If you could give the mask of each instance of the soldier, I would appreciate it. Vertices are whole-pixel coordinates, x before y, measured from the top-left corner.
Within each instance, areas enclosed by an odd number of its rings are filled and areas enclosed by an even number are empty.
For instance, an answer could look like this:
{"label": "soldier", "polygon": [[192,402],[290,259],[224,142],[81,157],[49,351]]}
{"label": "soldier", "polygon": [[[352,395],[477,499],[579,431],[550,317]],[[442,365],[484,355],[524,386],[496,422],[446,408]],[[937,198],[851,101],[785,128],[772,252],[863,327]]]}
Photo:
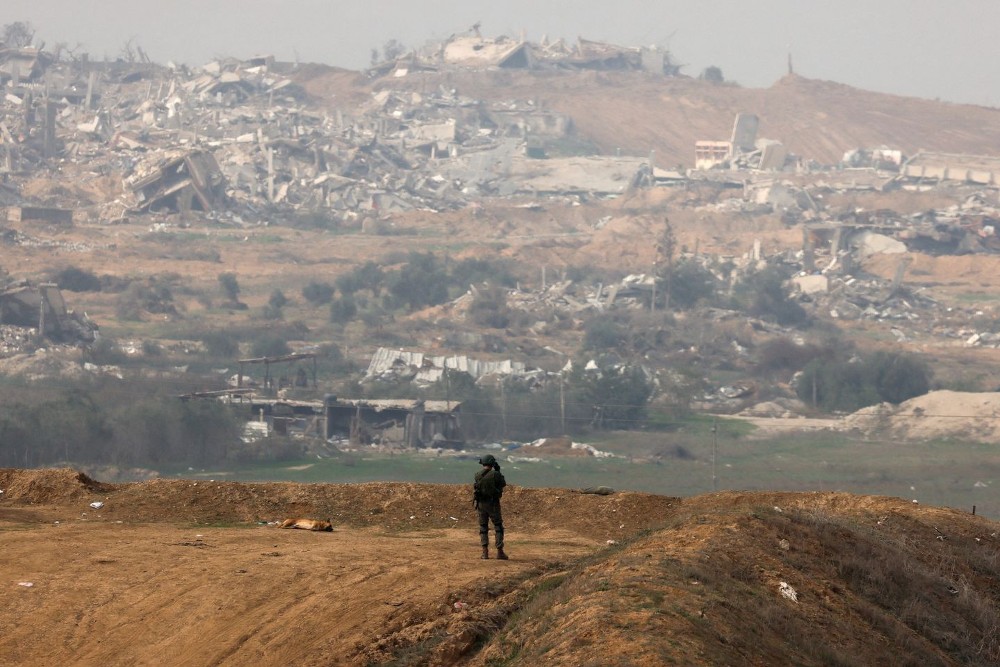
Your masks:
{"label": "soldier", "polygon": [[497,550],[497,558],[501,560],[507,560],[508,556],[504,553],[504,531],[500,501],[506,482],[500,470],[500,466],[493,455],[486,455],[478,459],[482,469],[476,473],[474,485],[474,505],[478,512],[480,531],[480,537],[483,559],[489,559],[489,521],[492,520],[495,532],[495,542]]}

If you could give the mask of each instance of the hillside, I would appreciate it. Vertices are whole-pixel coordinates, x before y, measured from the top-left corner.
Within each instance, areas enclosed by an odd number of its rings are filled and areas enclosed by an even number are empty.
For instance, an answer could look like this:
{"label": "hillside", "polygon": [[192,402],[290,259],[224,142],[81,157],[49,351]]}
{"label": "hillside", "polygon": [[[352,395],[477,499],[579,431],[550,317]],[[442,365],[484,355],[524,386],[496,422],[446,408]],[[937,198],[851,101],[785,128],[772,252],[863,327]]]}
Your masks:
{"label": "hillside", "polygon": [[[651,150],[659,167],[693,166],[694,146],[697,140],[728,140],[736,113],[755,113],[761,118],[758,136],[781,141],[796,155],[825,164],[835,164],[852,148],[888,145],[911,155],[921,150],[988,155],[1000,153],[1000,110],[892,95],[859,89],[838,83],[789,74],[766,89],[744,88],[737,85],[719,85],[695,79],[655,77],[635,72],[447,72],[372,83],[373,89],[432,89],[439,85],[457,89],[461,94],[489,101],[534,100],[537,106],[570,115],[579,136],[595,143],[604,154],[613,154],[620,148],[624,154],[647,155]],[[307,85],[309,90],[329,91],[319,83],[328,78],[320,74]],[[329,74],[330,81],[343,81],[341,73]]]}
{"label": "hillside", "polygon": [[[996,629],[1000,599],[997,524],[975,516],[891,498],[828,493],[721,493],[685,499],[628,492],[599,497],[566,489],[513,489],[504,503],[511,561],[479,560],[474,522],[465,485],[387,484],[264,484],[179,480],[103,485],[69,469],[29,470],[1,469],[0,474],[0,571],[4,571],[4,604],[0,609],[0,650],[6,664],[349,665],[578,665],[851,664],[988,665],[1000,660]],[[291,515],[332,518],[333,534],[278,530],[273,523]]]}

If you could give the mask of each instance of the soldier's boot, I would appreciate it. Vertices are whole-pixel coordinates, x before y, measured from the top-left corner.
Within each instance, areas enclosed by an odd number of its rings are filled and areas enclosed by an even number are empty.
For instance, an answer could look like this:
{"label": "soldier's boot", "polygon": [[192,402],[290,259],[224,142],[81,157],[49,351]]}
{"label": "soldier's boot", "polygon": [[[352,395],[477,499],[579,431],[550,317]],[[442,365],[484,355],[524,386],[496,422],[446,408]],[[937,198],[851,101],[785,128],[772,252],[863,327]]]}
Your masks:
{"label": "soldier's boot", "polygon": [[[481,558],[484,559],[489,559],[489,550],[488,546],[483,546],[482,549],[482,554]],[[500,553],[502,554],[502,550]],[[499,554],[498,557],[500,557]]]}
{"label": "soldier's boot", "polygon": [[505,553],[502,547],[500,547],[497,551],[497,559],[502,560],[508,560],[509,558]]}

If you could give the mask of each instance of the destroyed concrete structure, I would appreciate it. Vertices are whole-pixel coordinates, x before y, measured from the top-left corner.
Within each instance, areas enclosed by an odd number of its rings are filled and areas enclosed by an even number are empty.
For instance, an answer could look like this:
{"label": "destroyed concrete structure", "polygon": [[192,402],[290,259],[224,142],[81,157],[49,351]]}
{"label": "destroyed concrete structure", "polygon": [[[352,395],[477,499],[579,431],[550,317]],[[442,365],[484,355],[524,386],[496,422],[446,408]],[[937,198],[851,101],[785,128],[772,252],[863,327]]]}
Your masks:
{"label": "destroyed concrete structure", "polygon": [[543,38],[539,43],[503,36],[493,38],[483,37],[477,28],[409,52],[395,59],[375,65],[369,71],[370,76],[407,76],[410,72],[447,67],[475,69],[495,68],[504,69],[537,69],[636,70],[668,75],[678,75],[681,66],[674,62],[669,51],[656,47],[627,47],[580,37],[574,42]]}
{"label": "destroyed concrete structure", "polygon": [[284,398],[270,398],[255,394],[251,388],[185,394],[178,397],[182,400],[218,400],[248,408],[246,438],[277,436],[320,439],[324,442],[340,447],[380,446],[386,448],[460,448],[464,443],[461,427],[461,402],[412,399],[346,399],[327,394],[322,400],[295,400]]}
{"label": "destroyed concrete structure", "polygon": [[461,403],[456,401],[339,399],[335,397],[324,399],[327,440],[343,438],[356,445],[378,444],[411,447],[459,448],[463,443],[460,418]]}
{"label": "destroyed concrete structure", "polygon": [[745,168],[763,171],[780,171],[784,169],[789,155],[780,141],[757,138],[759,119],[756,114],[746,113],[738,113],[735,119],[730,139],[726,141],[714,140],[698,140],[695,146],[695,169],[700,170]]}
{"label": "destroyed concrete structure", "polygon": [[0,43],[0,85],[10,85],[15,88],[22,82],[34,82],[41,78],[47,68],[53,61],[52,55],[38,48],[32,47],[12,48],[5,48]]}
{"label": "destroyed concrete structure", "polygon": [[473,359],[464,355],[429,355],[422,352],[380,347],[374,352],[362,380],[363,382],[378,381],[408,381],[420,386],[428,386],[441,381],[447,371],[465,372],[477,382],[492,377],[509,377],[522,378],[539,375],[540,371],[528,369],[524,363],[511,360],[501,360],[497,361]]}
{"label": "destroyed concrete structure", "polygon": [[[554,158],[543,164],[526,164],[526,158],[548,158],[546,146],[572,136],[572,118],[523,99],[486,104],[443,87],[415,93],[381,90],[354,116],[317,107],[289,76],[294,67],[267,56],[216,61],[195,69],[138,63],[65,62],[35,54],[39,76],[11,88],[0,104],[0,173],[15,174],[56,166],[45,161],[55,157],[88,164],[95,173],[122,173],[126,195],[79,213],[95,220],[120,221],[129,213],[206,213],[242,224],[256,224],[305,211],[320,213],[329,225],[357,225],[411,209],[454,210],[481,196],[544,195],[555,192],[605,198],[656,183],[653,159],[625,157]],[[460,67],[466,56],[484,64],[499,58],[503,66],[649,69],[677,72],[664,51],[626,48],[585,40],[569,46],[561,42],[539,44],[466,35],[447,40],[430,59],[424,52],[409,57],[437,67]],[[38,208],[52,203],[21,197],[17,187],[1,184],[0,203]]]}
{"label": "destroyed concrete structure", "polygon": [[18,222],[27,221],[42,222],[60,225],[71,225],[73,222],[73,210],[51,207],[27,206],[13,206],[7,208],[7,220],[10,222]]}
{"label": "destroyed concrete structure", "polygon": [[0,290],[0,324],[31,328],[47,339],[58,342],[89,343],[96,340],[98,328],[85,314],[78,314],[67,308],[61,292],[56,284],[48,283],[32,284],[26,281],[16,281]]}
{"label": "destroyed concrete structure", "polygon": [[127,186],[136,196],[136,210],[171,210],[176,212],[193,211],[213,211],[222,206],[225,200],[225,180],[215,159],[211,154],[203,151],[192,151],[156,159],[155,163],[147,166],[127,181]]}
{"label": "destroyed concrete structure", "polygon": [[922,182],[953,181],[981,185],[1000,185],[1000,157],[952,154],[935,152],[920,152],[905,161],[900,168],[900,174],[905,178]]}

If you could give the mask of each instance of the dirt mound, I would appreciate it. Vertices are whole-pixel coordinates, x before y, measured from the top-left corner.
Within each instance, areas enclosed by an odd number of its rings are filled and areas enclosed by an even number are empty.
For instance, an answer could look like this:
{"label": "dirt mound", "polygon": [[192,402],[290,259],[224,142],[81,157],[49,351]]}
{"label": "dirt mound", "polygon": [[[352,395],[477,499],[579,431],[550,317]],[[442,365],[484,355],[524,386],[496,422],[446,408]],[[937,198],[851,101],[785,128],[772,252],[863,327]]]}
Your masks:
{"label": "dirt mound", "polygon": [[[474,526],[471,485],[455,485],[375,482],[351,484],[255,483],[156,479],[147,481],[117,484],[98,484],[82,473],[66,469],[21,470],[0,470],[0,487],[8,504],[60,505],[70,501],[99,500],[104,503],[99,519],[132,523],[163,522],[220,525],[270,523],[292,517],[328,518],[335,527],[374,528],[393,531]],[[528,489],[508,485],[504,495],[504,514],[526,530],[543,530],[559,526],[595,540],[620,539],[654,524],[679,499],[643,493],[621,492],[604,497],[566,489]]]}
{"label": "dirt mound", "polygon": [[[728,140],[736,113],[756,113],[760,119],[759,137],[780,140],[792,153],[828,164],[838,163],[847,149],[884,144],[900,148],[909,156],[921,150],[979,154],[995,154],[1000,146],[1000,110],[905,97],[867,91],[832,82],[788,75],[766,89],[745,88],[685,78],[662,78],[627,72],[449,72],[411,80],[393,79],[391,87],[416,89],[441,84],[458,90],[464,95],[489,101],[531,99],[537,106],[570,115],[578,135],[595,143],[605,155],[620,149],[624,154],[645,155],[654,150],[657,165],[667,169],[679,164],[692,167],[695,141],[706,139]],[[390,86],[384,80],[374,87]]]}
{"label": "dirt mound", "polygon": [[1000,438],[1000,392],[960,392],[943,390],[929,393],[906,401],[896,406],[886,403],[864,408],[845,418],[844,423],[847,428],[856,429],[870,436],[878,435],[904,440],[926,440],[948,438],[972,441],[995,442]]}
{"label": "dirt mound", "polygon": [[[0,653],[10,665],[157,663],[167,654],[176,665],[283,664],[570,665],[615,664],[997,664],[1000,644],[991,633],[1000,609],[999,525],[978,517],[892,498],[832,493],[727,492],[684,499],[629,493],[600,496],[559,489],[512,489],[504,507],[511,561],[480,560],[476,524],[466,487],[428,484],[257,484],[163,479],[123,484],[99,484],[75,470],[0,470],[1,579],[5,603],[0,608]],[[333,517],[334,532],[285,531],[257,521],[289,515]],[[96,511],[84,503],[98,499],[105,503]]]}
{"label": "dirt mound", "polygon": [[1000,658],[1000,645],[984,618],[995,618],[1000,601],[996,593],[1000,572],[994,556],[998,542],[995,524],[951,511],[917,507],[895,498],[857,498],[844,494],[725,494],[690,499],[673,513],[670,526],[606,554],[602,559],[579,563],[556,582],[538,586],[545,590],[520,611],[519,617],[497,634],[471,664],[593,664],[593,655],[614,655],[618,664],[657,665],[786,664],[995,664]]}
{"label": "dirt mound", "polygon": [[93,480],[84,473],[69,469],[0,469],[0,488],[3,492],[2,499],[22,504],[52,504],[79,499],[86,499],[109,491],[113,487]]}

